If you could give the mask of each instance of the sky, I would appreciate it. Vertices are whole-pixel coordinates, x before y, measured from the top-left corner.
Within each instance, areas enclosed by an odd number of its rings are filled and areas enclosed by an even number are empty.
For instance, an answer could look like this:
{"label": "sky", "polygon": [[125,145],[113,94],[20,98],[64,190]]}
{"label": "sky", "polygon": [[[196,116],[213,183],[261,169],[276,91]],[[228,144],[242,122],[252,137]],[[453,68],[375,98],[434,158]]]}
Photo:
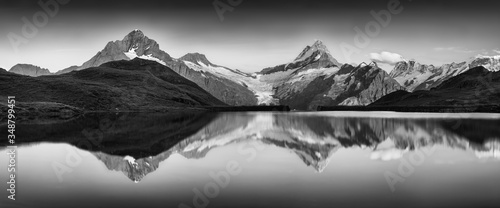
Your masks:
{"label": "sky", "polygon": [[[488,55],[500,55],[499,1],[387,0],[356,1],[268,0],[167,0],[141,1],[109,0],[105,1],[89,0],[59,0],[57,12],[49,14],[38,4],[57,0],[0,0],[0,67],[8,70],[17,63],[27,63],[47,68],[53,72],[75,65],[80,65],[92,57],[110,41],[120,40],[134,29],[141,29],[146,36],[157,41],[161,49],[176,58],[192,52],[204,53],[212,63],[248,72],[253,72],[292,61],[307,45],[311,45],[316,40],[321,40],[339,62],[355,64],[376,60],[385,70],[390,71],[394,63],[402,59],[412,59],[425,64],[441,65],[446,63],[466,61],[479,54]],[[24,26],[38,22],[37,32],[22,32]]]}

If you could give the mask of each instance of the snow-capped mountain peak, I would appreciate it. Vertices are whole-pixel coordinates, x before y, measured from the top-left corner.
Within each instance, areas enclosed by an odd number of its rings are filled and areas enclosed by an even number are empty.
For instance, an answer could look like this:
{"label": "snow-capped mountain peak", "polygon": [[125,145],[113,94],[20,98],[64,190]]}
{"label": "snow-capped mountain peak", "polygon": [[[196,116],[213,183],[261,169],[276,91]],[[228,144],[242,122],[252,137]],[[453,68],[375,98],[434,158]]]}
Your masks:
{"label": "snow-capped mountain peak", "polygon": [[200,63],[202,63],[207,66],[218,66],[210,62],[204,54],[196,53],[188,53],[180,58],[180,60],[184,61],[188,61],[192,63],[194,63],[200,65]]}
{"label": "snow-capped mountain peak", "polygon": [[492,56],[478,55],[467,61],[457,62],[453,62],[449,64],[444,64],[440,66],[435,66],[431,64],[421,64],[414,60],[404,61],[398,62],[390,73],[391,77],[395,79],[409,91],[422,90],[426,90],[437,86],[449,78],[456,76],[469,70],[469,69],[482,66],[492,72],[500,71],[500,55]]}
{"label": "snow-capped mountain peak", "polygon": [[500,71],[500,55],[490,56],[482,55],[477,55],[471,62],[470,61],[469,68],[473,68],[478,66],[482,66],[491,71],[495,72]]}
{"label": "snow-capped mountain peak", "polygon": [[[321,40],[315,40],[315,41],[312,45],[308,46],[306,46],[302,52],[294,59],[294,62],[304,61],[306,59],[314,55],[315,57],[317,56],[323,56],[323,54],[327,54],[327,56],[331,57],[330,53],[328,49],[323,43]],[[315,59],[319,59],[319,57],[318,58]]]}

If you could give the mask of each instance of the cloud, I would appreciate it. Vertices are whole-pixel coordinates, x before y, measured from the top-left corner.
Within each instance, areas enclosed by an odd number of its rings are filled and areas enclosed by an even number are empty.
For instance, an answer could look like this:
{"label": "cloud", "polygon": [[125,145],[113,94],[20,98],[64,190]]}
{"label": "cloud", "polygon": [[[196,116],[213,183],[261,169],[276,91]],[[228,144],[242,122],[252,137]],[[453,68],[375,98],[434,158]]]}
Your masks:
{"label": "cloud", "polygon": [[500,54],[500,50],[496,49],[498,50],[493,50],[494,52]]}
{"label": "cloud", "polygon": [[458,47],[437,47],[433,49],[435,50],[434,51],[442,52],[445,51],[449,52],[464,53],[477,53],[481,51],[475,50],[471,50]]}
{"label": "cloud", "polygon": [[383,51],[384,52],[378,53],[370,53],[370,59],[375,62],[379,63],[383,63],[391,65],[395,65],[397,62],[404,61],[403,57],[400,54]]}
{"label": "cloud", "polygon": [[402,150],[394,148],[395,149],[392,149],[378,150],[371,153],[370,158],[370,159],[375,160],[377,160],[388,161],[401,159],[404,155],[404,154],[408,152],[408,150]]}

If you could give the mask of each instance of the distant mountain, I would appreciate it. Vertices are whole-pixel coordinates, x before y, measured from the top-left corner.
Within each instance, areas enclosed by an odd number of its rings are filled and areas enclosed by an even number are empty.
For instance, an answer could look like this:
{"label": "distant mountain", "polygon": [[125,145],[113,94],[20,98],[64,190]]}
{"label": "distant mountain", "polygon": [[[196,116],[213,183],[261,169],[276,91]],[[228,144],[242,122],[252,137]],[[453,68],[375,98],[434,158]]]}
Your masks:
{"label": "distant mountain", "polygon": [[292,62],[285,64],[273,67],[263,69],[260,73],[265,75],[270,74],[277,72],[281,72],[300,69],[303,70],[323,68],[328,68],[334,66],[340,66],[340,64],[337,60],[333,58],[326,46],[320,40],[316,40],[311,46],[306,46],[303,50]]}
{"label": "distant mountain", "polygon": [[500,101],[500,72],[492,72],[482,66],[480,66],[468,70],[458,75],[443,81],[437,86],[427,91],[417,91],[410,93],[401,91],[390,94],[380,99],[371,105],[402,106],[467,106],[490,105],[499,105]]}
{"label": "distant mountain", "polygon": [[500,71],[500,55],[492,56],[477,55],[470,63],[468,67],[473,68],[478,66],[482,66],[491,71],[496,72]]}
{"label": "distant mountain", "polygon": [[353,66],[348,64],[341,65],[337,60],[333,58],[326,46],[320,41],[316,41],[315,43],[305,48],[294,61],[289,63],[270,68],[263,69],[259,74],[259,79],[264,82],[272,86],[274,90],[274,97],[278,100],[280,104],[289,105],[292,109],[313,110],[318,106],[323,105],[367,105],[381,97],[392,92],[403,89],[400,85],[385,72],[374,63],[367,64],[363,63],[357,66]]}
{"label": "distant mountain", "polygon": [[0,95],[14,95],[23,102],[43,102],[60,103],[88,110],[103,110],[107,111],[124,110],[134,110],[143,111],[181,107],[190,107],[220,105],[225,105],[223,103],[192,82],[179,75],[168,67],[149,60],[135,59],[129,61],[119,61],[109,62],[98,67],[93,67],[83,70],[56,76],[28,77],[9,73],[0,75]]}
{"label": "distant mountain", "polygon": [[[103,50],[99,52],[89,60],[77,67],[73,66],[69,68],[61,70],[58,74],[68,73],[69,72],[99,66],[104,63],[111,61],[124,60],[129,60],[137,58],[155,61],[170,68],[179,74],[195,83],[220,100],[231,105],[254,105],[258,103],[254,93],[243,84],[237,80],[233,80],[212,72],[205,72],[197,71],[188,66],[183,60],[174,59],[167,53],[160,49],[159,45],[156,41],[145,36],[141,30],[134,30],[124,37],[123,39],[108,43]],[[190,58],[184,57],[185,60],[191,60]],[[204,61],[209,62],[205,59]]]}
{"label": "distant mountain", "polygon": [[482,66],[491,71],[500,71],[500,56],[478,56],[467,62],[445,64],[439,67],[431,65],[421,64],[415,61],[406,61],[398,62],[389,75],[396,80],[410,92],[418,90],[428,90],[439,85],[444,81],[460,74],[470,69],[478,66]]}
{"label": "distant mountain", "polygon": [[47,75],[52,75],[52,73],[47,69],[36,66],[29,64],[18,64],[14,66],[8,71],[10,72],[22,75],[30,76],[35,77]]}

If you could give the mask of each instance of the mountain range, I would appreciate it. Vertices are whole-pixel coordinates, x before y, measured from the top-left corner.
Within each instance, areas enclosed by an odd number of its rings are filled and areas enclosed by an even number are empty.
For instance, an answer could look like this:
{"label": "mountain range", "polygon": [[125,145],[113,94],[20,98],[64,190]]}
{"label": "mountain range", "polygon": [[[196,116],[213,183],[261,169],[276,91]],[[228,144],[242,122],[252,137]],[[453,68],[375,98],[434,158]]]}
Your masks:
{"label": "mountain range", "polygon": [[391,93],[402,90],[410,92],[421,90],[429,90],[454,77],[478,66],[482,66],[491,71],[500,71],[500,56],[478,56],[467,62],[446,64],[439,67],[419,63],[413,60],[396,63],[393,70],[389,73],[383,70],[374,62],[355,65],[341,63],[333,57],[327,47],[319,40],[304,48],[292,61],[277,66],[265,68],[255,73],[248,73],[233,69],[211,62],[204,54],[196,53],[189,53],[179,58],[174,58],[160,48],[159,44],[139,30],[134,30],[128,34],[121,40],[108,42],[104,48],[88,60],[79,66],[72,66],[52,74],[47,69],[25,64],[16,65],[8,72],[31,76],[54,75],[63,75],[75,71],[80,71],[95,67],[113,61],[140,59],[154,61],[174,71],[183,77],[194,83],[219,100],[229,105],[238,106],[268,105],[273,104],[287,105],[296,110],[314,110],[318,106],[334,106],[338,105],[357,106],[366,106]]}
{"label": "mountain range", "polygon": [[0,73],[0,88],[3,92],[7,92],[23,103],[30,103],[51,105],[60,103],[90,111],[138,111],[167,110],[171,108],[194,108],[203,106],[226,105],[194,83],[181,76],[169,68],[156,62],[136,58],[130,61],[113,61],[105,63],[98,67],[91,67],[84,70],[53,76],[30,77],[11,73]]}
{"label": "mountain range", "polygon": [[394,68],[389,75],[396,80],[409,92],[420,90],[428,90],[439,85],[446,80],[465,72],[470,69],[475,67],[482,66],[493,72],[500,71],[500,56],[484,56],[480,55],[466,62],[446,64],[438,67],[431,65],[421,64],[413,60],[409,61],[397,62]]}
{"label": "mountain range", "polygon": [[491,71],[482,66],[478,66],[470,69],[460,74],[440,82],[440,84],[428,90],[420,90],[412,92],[400,91],[395,92],[384,97],[371,104],[373,106],[457,106],[477,106],[491,104],[500,105],[500,71],[494,72]]}
{"label": "mountain range", "polygon": [[[105,47],[89,60],[85,62],[80,66],[73,66],[58,72],[57,74],[63,74],[73,71],[77,71],[91,67],[95,67],[110,61],[125,60],[129,60],[137,58],[155,61],[170,68],[180,75],[195,83],[202,88],[220,100],[230,105],[253,105],[257,103],[254,93],[244,86],[229,79],[214,74],[197,71],[192,69],[181,60],[173,58],[167,53],[161,50],[158,43],[144,35],[142,31],[138,30],[134,30],[127,35],[121,40],[109,42]],[[183,59],[190,60],[195,60],[200,57],[188,53]]]}

